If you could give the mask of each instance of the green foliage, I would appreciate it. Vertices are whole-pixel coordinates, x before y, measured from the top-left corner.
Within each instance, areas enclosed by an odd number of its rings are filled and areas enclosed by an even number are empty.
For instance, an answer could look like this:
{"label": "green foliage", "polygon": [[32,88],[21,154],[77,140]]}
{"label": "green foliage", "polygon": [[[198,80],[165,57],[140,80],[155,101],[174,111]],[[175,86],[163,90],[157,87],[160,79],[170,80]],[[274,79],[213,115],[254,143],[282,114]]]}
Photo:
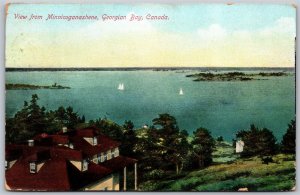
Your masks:
{"label": "green foliage", "polygon": [[20,142],[28,139],[37,134],[41,129],[45,129],[47,127],[45,113],[45,108],[41,107],[37,104],[38,96],[35,94],[33,94],[29,105],[25,100],[23,108],[15,114],[14,118],[7,119],[6,130],[6,142],[10,143],[13,142]]}
{"label": "green foliage", "polygon": [[114,122],[106,118],[102,119],[100,118],[94,121],[93,120],[89,121],[89,126],[94,126],[100,129],[101,133],[102,133],[117,141],[121,142],[120,149],[120,153],[123,155],[130,157],[136,158],[137,156],[136,152],[134,151],[136,145],[138,141],[134,129],[134,125],[132,121],[125,121],[124,125],[122,126],[121,126]]}
{"label": "green foliage", "polygon": [[123,132],[123,128],[121,126],[114,122],[106,118],[102,119],[100,118],[95,121],[90,121],[89,125],[92,126],[94,126],[100,129],[102,133],[110,137],[115,140],[120,141],[122,141]]}
{"label": "green foliage", "polygon": [[288,153],[295,154],[296,150],[296,122],[297,121],[293,120],[288,124],[288,128],[286,132],[283,136],[282,143],[281,141],[282,147],[282,151],[286,153]]}
{"label": "green foliage", "polygon": [[154,119],[153,120],[153,125],[157,125],[162,127],[161,129],[165,130],[174,131],[178,130],[177,123],[175,117],[172,116],[166,113],[162,114],[159,114],[159,117]]}
{"label": "green foliage", "polygon": [[260,160],[262,160],[264,164],[268,164],[272,162],[274,162],[271,156],[264,156],[260,158],[262,159]]}
{"label": "green foliage", "polygon": [[216,141],[220,142],[224,141],[223,136],[218,136],[216,140]]}
{"label": "green foliage", "polygon": [[295,171],[294,162],[292,155],[280,154],[273,156],[274,162],[268,165],[262,164],[260,158],[256,157],[250,158],[245,161],[245,159],[236,160],[234,163],[230,164],[213,165],[203,169],[191,172],[183,177],[177,178],[178,179],[162,178],[147,182],[147,189],[144,189],[143,183],[141,186],[143,191],[148,189],[158,191],[236,191],[240,188],[248,188],[249,191],[276,191],[291,190],[295,183]]}
{"label": "green foliage", "polygon": [[244,141],[244,148],[242,153],[241,154],[242,157],[248,157],[257,155],[264,156],[272,155],[276,153],[277,151],[276,139],[272,132],[272,131],[269,130],[265,128],[261,129],[258,128],[253,125],[251,125],[250,130],[247,131],[243,130],[238,132],[236,136]]}
{"label": "green foliage", "polygon": [[70,89],[70,87],[69,87],[58,85],[55,83],[54,85],[48,86],[33,85],[27,84],[15,84],[7,83],[5,84],[6,90],[27,90],[31,89],[29,90],[44,89]]}
{"label": "green foliage", "polygon": [[[61,106],[56,110],[52,110],[46,111],[46,108],[38,106],[38,96],[33,94],[30,102],[24,102],[23,108],[16,113],[14,117],[6,119],[6,142],[14,143],[27,140],[40,133],[55,133],[65,126],[71,129],[81,126],[97,126],[103,134],[109,136],[113,139],[121,142],[120,150],[121,154],[138,159],[139,181],[143,183],[140,186],[142,190],[173,191],[231,191],[236,190],[241,187],[248,187],[251,191],[280,190],[288,190],[295,185],[295,170],[294,166],[295,152],[295,121],[292,121],[282,141],[282,148],[284,152],[293,154],[283,154],[272,156],[276,151],[276,140],[272,132],[265,128],[259,129],[252,124],[250,130],[242,130],[237,133],[237,138],[243,140],[245,144],[242,156],[249,157],[259,155],[259,157],[238,160],[233,153],[233,148],[220,137],[216,143],[208,130],[204,128],[197,129],[193,134],[193,138],[189,143],[188,138],[188,133],[184,130],[180,130],[174,117],[168,114],[160,114],[157,118],[153,119],[153,125],[148,128],[144,128],[138,131],[134,130],[134,125],[132,121],[125,121],[122,126],[106,118],[102,119],[92,120],[85,124],[85,116],[80,117],[71,107],[65,108]],[[195,171],[187,175],[185,170],[194,170],[201,167],[201,170]],[[213,159],[220,165],[211,165]],[[269,164],[263,164],[264,161]]]}
{"label": "green foliage", "polygon": [[130,120],[126,120],[123,126],[124,129],[129,130],[133,130],[134,129],[134,125],[132,121]]}
{"label": "green foliage", "polygon": [[48,111],[47,112],[45,108],[38,105],[38,97],[35,93],[29,103],[25,101],[22,109],[16,113],[14,117],[6,119],[6,143],[12,143],[21,142],[30,139],[34,136],[41,133],[51,133],[49,134],[55,133],[65,126],[72,129],[76,127],[81,121],[81,120],[77,113],[74,112],[72,107],[68,107],[66,110],[64,107],[60,107],[56,110],[52,111],[52,110]]}
{"label": "green foliage", "polygon": [[249,191],[276,191],[289,190],[293,187],[293,183],[292,181],[288,181],[288,178],[284,178],[285,180],[284,182],[280,181],[277,176],[267,176],[260,178],[246,177],[242,177],[240,178],[227,180],[216,183],[203,185],[197,187],[196,190],[199,191],[219,191],[217,192],[224,191],[238,191],[239,188],[244,188],[246,185]]}
{"label": "green foliage", "polygon": [[148,180],[152,180],[161,179],[165,177],[166,177],[167,173],[166,175],[166,172],[160,169],[156,169],[152,170],[148,172],[144,175],[144,179]]}
{"label": "green foliage", "polygon": [[193,151],[195,154],[197,158],[198,163],[198,167],[201,168],[207,166],[212,163],[212,154],[215,146],[215,142],[209,131],[207,129],[200,127],[202,128],[198,128],[194,133],[193,131],[194,137],[194,138],[192,142],[193,147]]}
{"label": "green foliage", "polygon": [[212,154],[213,159],[213,163],[230,163],[236,160],[239,156],[240,155],[235,154],[235,150],[230,143],[226,142],[222,141],[224,142],[216,142],[215,148],[216,148]]}
{"label": "green foliage", "polygon": [[136,145],[138,141],[138,139],[134,130],[134,126],[133,122],[129,120],[130,121],[125,121],[124,125],[123,126],[123,134],[121,142],[122,142],[121,146],[120,147],[121,154],[130,157],[137,157],[136,153],[134,150]]}
{"label": "green foliage", "polygon": [[178,128],[176,120],[174,117],[168,114],[160,114],[158,118],[153,119],[153,126],[147,129],[140,130],[141,134],[136,145],[135,149],[139,157],[139,159],[143,172],[157,169],[168,170],[175,170],[178,175],[183,169],[186,156],[190,150],[190,146],[187,139],[188,135],[186,131],[182,131]]}
{"label": "green foliage", "polygon": [[158,118],[153,119],[153,125],[160,126],[160,128],[156,130],[156,140],[158,137],[158,141],[156,141],[156,145],[158,148],[160,155],[162,155],[163,161],[166,164],[170,163],[174,165],[176,169],[176,173],[178,174],[183,167],[183,161],[188,152],[189,148],[189,144],[187,140],[187,136],[186,131],[180,131],[176,121],[175,117],[172,116],[168,114],[160,114]]}

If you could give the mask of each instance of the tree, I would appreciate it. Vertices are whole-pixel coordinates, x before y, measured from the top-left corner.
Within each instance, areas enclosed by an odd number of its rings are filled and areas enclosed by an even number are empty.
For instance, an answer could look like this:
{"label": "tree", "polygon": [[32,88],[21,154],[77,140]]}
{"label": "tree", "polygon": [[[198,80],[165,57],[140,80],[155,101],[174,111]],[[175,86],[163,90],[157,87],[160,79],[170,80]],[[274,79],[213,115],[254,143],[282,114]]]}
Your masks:
{"label": "tree", "polygon": [[218,136],[216,140],[219,142],[220,142],[224,141],[223,136]]}
{"label": "tree", "polygon": [[136,153],[134,151],[135,146],[137,142],[137,138],[134,130],[134,126],[133,122],[129,120],[129,121],[126,120],[123,126],[124,130],[123,129],[122,143],[120,147],[120,150],[123,155],[131,157],[135,157],[136,155]]}
{"label": "tree", "polygon": [[37,94],[33,94],[32,97],[32,98],[28,107],[28,112],[27,123],[28,127],[27,130],[29,131],[34,135],[41,131],[42,131],[46,128],[47,124],[45,114],[45,108],[38,105],[37,100],[39,99]]}
{"label": "tree", "polygon": [[59,131],[64,127],[66,127],[69,129],[75,129],[78,125],[79,124],[84,122],[84,116],[80,117],[77,113],[78,112],[74,112],[72,107],[70,107],[70,106],[65,109],[63,106],[61,106],[57,108],[59,109],[53,111],[51,110],[47,112],[46,111],[47,127],[45,130],[46,132],[50,134],[55,133]]}
{"label": "tree", "polygon": [[291,120],[290,124],[288,124],[288,128],[286,132],[283,136],[282,143],[281,141],[282,147],[282,151],[286,153],[295,154],[296,152],[296,122],[295,120]]}
{"label": "tree", "polygon": [[186,131],[180,131],[175,118],[169,114],[165,113],[166,114],[160,114],[158,118],[153,119],[153,125],[158,126],[156,134],[157,135],[156,140],[154,140],[155,144],[158,148],[157,151],[162,157],[163,162],[165,167],[168,167],[168,164],[170,164],[176,168],[177,175],[181,169],[182,170],[183,166],[183,162],[188,152],[189,148],[189,144],[187,140],[187,135]]}
{"label": "tree", "polygon": [[110,137],[115,140],[120,141],[122,141],[123,131],[122,127],[116,123],[106,118],[102,119],[100,118],[95,121],[90,121],[90,124],[88,125],[94,126],[100,129],[102,133]]}
{"label": "tree", "polygon": [[244,146],[243,151],[241,154],[242,157],[249,157],[257,155],[263,156],[276,154],[275,153],[277,148],[275,135],[274,137],[273,132],[266,128],[260,129],[256,127],[252,124],[250,127],[250,130],[246,131],[246,130],[239,131],[236,135],[237,139],[242,139],[244,142]]}
{"label": "tree", "polygon": [[157,129],[153,126],[151,126],[147,129],[145,129],[145,131],[142,136],[138,138],[137,143],[134,149],[139,160],[139,169],[144,171],[140,171],[141,173],[150,171],[156,169],[162,168],[162,161],[163,161],[161,153],[160,154],[161,149],[159,145],[157,144],[158,136],[159,138]]}
{"label": "tree", "polygon": [[77,112],[73,112],[73,108],[69,106],[69,107],[66,108],[66,113],[67,121],[66,126],[71,129],[75,129],[76,125],[80,123],[81,123],[81,119]]}
{"label": "tree", "polygon": [[85,116],[84,114],[81,118],[81,123],[85,123]]}
{"label": "tree", "polygon": [[192,143],[193,151],[197,159],[198,163],[198,167],[201,168],[207,166],[212,163],[212,153],[215,147],[215,142],[209,131],[207,129],[200,127],[202,128],[199,128],[195,131],[193,132],[194,136],[194,138],[192,141]]}
{"label": "tree", "polygon": [[62,106],[60,106],[55,112],[54,110],[54,114],[55,120],[56,120],[62,124],[65,125],[67,124],[68,117],[67,116],[65,108]]}
{"label": "tree", "polygon": [[6,128],[5,141],[8,143],[13,143],[21,141],[24,139],[28,138],[30,135],[27,129],[27,118],[29,114],[28,107],[28,103],[25,101],[22,109],[16,113],[14,117],[6,119]]}
{"label": "tree", "polygon": [[125,122],[123,126],[124,129],[127,130],[133,130],[134,129],[134,125],[132,121],[130,119],[129,121],[125,120]]}
{"label": "tree", "polygon": [[46,128],[47,124],[47,122],[45,116],[45,108],[38,105],[37,102],[39,98],[36,94],[33,94],[29,105],[27,101],[25,101],[22,109],[16,113],[14,117],[12,118],[7,119],[6,130],[6,134],[7,142],[20,142],[31,138],[38,133]]}
{"label": "tree", "polygon": [[72,107],[65,108],[61,106],[57,110],[53,111],[52,110],[48,111],[43,107],[38,106],[38,102],[39,98],[37,94],[33,94],[30,103],[25,101],[22,109],[16,113],[14,117],[6,119],[6,142],[11,143],[19,142],[24,141],[30,139],[36,135],[42,133],[46,132],[51,134],[60,131],[63,126],[67,126],[69,128],[75,128],[76,125],[80,123],[82,119],[78,115],[78,114],[74,112]]}

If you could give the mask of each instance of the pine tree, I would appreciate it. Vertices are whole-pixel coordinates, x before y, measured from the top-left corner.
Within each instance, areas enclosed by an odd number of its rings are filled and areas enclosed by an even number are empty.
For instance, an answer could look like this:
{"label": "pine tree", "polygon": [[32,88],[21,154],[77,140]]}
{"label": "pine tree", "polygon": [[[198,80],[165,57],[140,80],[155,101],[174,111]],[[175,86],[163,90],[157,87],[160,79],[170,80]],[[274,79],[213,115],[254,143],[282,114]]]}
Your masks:
{"label": "pine tree", "polygon": [[198,128],[194,133],[193,131],[194,137],[194,138],[192,142],[193,150],[194,153],[197,159],[199,168],[201,168],[207,166],[212,163],[212,153],[215,147],[215,141],[208,130],[204,128],[200,127],[202,128]]}
{"label": "pine tree", "polygon": [[290,124],[288,124],[288,128],[286,132],[283,136],[282,143],[281,141],[282,147],[282,151],[286,153],[288,153],[295,154],[296,150],[296,122],[295,120],[291,120]]}

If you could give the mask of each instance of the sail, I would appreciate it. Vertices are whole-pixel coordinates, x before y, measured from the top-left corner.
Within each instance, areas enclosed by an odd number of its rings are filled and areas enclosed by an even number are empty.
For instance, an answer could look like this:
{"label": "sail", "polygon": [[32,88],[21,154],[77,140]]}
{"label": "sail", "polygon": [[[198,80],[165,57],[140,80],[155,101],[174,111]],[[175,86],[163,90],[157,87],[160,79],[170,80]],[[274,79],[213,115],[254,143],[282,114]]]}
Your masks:
{"label": "sail", "polygon": [[122,83],[120,83],[118,87],[118,90],[124,90],[124,84]]}
{"label": "sail", "polygon": [[182,88],[180,88],[179,95],[183,95],[184,94]]}

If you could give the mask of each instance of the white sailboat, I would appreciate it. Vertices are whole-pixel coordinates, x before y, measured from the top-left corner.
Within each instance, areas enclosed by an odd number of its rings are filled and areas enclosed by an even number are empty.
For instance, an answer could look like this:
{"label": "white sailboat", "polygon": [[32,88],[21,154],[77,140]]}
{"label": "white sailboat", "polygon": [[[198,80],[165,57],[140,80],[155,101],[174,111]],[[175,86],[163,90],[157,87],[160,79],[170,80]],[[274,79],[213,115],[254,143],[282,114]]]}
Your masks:
{"label": "white sailboat", "polygon": [[124,90],[125,88],[124,89],[124,84],[122,83],[120,83],[118,87],[118,90]]}
{"label": "white sailboat", "polygon": [[184,95],[182,88],[180,88],[179,95]]}

